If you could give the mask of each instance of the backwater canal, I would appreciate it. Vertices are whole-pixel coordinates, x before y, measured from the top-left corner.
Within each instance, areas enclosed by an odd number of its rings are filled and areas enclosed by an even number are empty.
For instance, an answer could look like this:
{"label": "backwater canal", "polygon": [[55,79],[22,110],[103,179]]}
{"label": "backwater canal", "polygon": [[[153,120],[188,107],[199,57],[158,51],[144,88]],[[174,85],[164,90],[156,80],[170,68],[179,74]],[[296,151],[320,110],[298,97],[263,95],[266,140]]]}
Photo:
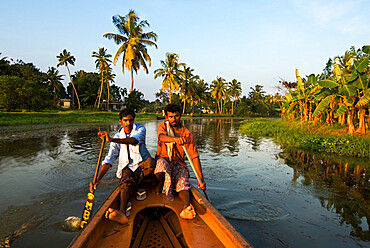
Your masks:
{"label": "backwater canal", "polygon": [[[187,119],[183,122],[193,132],[197,142],[207,186],[207,192],[213,204],[251,245],[257,247],[370,247],[370,203],[369,198],[370,186],[367,160],[323,157],[317,154],[308,154],[301,151],[286,151],[269,138],[253,137],[239,133],[241,119],[219,119]],[[98,130],[107,130],[113,135],[119,128],[118,122],[111,124],[67,125],[36,125],[23,133],[13,127],[8,133],[5,126],[0,131],[0,245],[6,236],[12,235],[10,247],[66,247],[77,233],[63,230],[64,219],[70,216],[81,216],[88,189],[88,184],[93,178],[101,142],[97,135]],[[95,211],[117,185],[114,168],[108,172],[95,193]],[[147,127],[147,146],[151,154],[155,155],[157,138],[156,131],[159,121],[137,121]],[[6,139],[10,135],[23,138]],[[196,186],[196,180],[193,175],[192,183]],[[106,144],[104,154],[109,150]]]}

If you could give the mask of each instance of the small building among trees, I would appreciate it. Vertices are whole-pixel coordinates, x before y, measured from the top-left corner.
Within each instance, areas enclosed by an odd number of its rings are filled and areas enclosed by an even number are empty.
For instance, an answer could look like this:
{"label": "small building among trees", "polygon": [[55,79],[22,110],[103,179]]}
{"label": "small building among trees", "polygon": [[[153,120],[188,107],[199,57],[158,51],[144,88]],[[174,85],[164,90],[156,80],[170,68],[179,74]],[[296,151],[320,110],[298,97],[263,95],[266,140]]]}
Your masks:
{"label": "small building among trees", "polygon": [[71,105],[71,100],[69,99],[60,99],[60,104],[61,108],[66,109],[70,109]]}

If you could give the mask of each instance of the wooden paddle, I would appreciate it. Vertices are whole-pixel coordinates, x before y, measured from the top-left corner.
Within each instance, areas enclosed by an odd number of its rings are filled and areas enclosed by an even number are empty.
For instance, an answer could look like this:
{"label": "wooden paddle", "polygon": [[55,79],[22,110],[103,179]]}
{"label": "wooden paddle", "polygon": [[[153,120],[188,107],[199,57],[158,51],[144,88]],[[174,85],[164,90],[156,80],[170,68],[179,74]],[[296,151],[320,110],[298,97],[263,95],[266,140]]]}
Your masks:
{"label": "wooden paddle", "polygon": [[[87,223],[90,218],[92,212],[94,200],[94,194],[89,192],[87,196],[87,200],[84,209],[80,225],[80,228],[83,228],[86,223],[87,225]],[[102,155],[104,147],[105,142],[105,138],[104,138],[101,145],[99,156],[97,164],[93,181],[93,186],[96,182],[98,173],[100,165]]]}
{"label": "wooden paddle", "polygon": [[[200,184],[204,183],[203,182],[200,178],[196,170],[191,158],[190,157],[190,156],[184,144],[182,147],[188,159],[194,173],[199,183]],[[206,190],[203,190],[205,196],[208,201],[211,202],[211,201],[207,193],[206,194]]]}

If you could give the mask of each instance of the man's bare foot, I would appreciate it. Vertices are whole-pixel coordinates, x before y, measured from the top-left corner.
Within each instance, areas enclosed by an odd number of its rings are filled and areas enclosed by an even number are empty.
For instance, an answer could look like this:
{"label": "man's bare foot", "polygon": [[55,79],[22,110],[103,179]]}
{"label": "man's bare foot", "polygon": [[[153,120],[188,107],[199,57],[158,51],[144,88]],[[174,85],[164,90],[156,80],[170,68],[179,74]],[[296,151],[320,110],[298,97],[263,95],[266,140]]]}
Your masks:
{"label": "man's bare foot", "polygon": [[192,205],[190,204],[189,206],[182,210],[181,214],[180,212],[180,217],[184,219],[194,219],[196,215],[195,211]]}
{"label": "man's bare foot", "polygon": [[128,219],[126,215],[122,212],[118,210],[110,208],[109,207],[105,214],[105,217],[110,220],[117,222],[121,224],[126,224],[128,221]]}
{"label": "man's bare foot", "polygon": [[153,192],[156,194],[161,194],[163,190],[163,182],[158,182],[160,183],[156,183],[158,184],[153,188]]}

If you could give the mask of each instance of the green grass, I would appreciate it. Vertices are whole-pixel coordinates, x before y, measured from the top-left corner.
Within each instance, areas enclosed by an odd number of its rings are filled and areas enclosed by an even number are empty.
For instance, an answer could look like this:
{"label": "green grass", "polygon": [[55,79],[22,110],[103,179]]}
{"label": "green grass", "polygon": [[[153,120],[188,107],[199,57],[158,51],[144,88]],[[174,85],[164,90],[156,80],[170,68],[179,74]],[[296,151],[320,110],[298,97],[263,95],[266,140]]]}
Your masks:
{"label": "green grass", "polygon": [[[119,112],[109,112],[87,111],[62,111],[58,112],[54,111],[49,111],[47,112],[0,112],[0,126],[12,125],[31,124],[41,124],[64,123],[98,123],[113,122],[118,120],[119,116]],[[145,120],[156,119],[156,114],[152,113],[137,113],[135,120]]]}
{"label": "green grass", "polygon": [[365,135],[360,135],[354,134],[350,135],[346,134],[345,128],[338,126],[334,126],[330,127],[326,126],[314,126],[307,124],[302,124],[298,121],[284,120],[273,121],[264,119],[249,119],[244,122],[240,129],[242,133],[258,136],[272,137],[278,143],[289,148],[294,148],[309,151],[313,151],[336,154],[347,156],[370,158],[370,138]]}
{"label": "green grass", "polygon": [[[118,112],[89,111],[47,111],[43,112],[0,112],[0,126],[14,125],[37,124],[43,124],[66,123],[104,123],[117,121],[119,116]],[[154,120],[158,117],[162,117],[161,113],[157,115],[154,113],[137,113],[135,120]],[[195,114],[192,116],[189,114],[185,114],[182,118],[201,117],[206,117],[204,118],[213,117],[232,117],[232,115],[220,114],[201,114],[203,115]]]}

